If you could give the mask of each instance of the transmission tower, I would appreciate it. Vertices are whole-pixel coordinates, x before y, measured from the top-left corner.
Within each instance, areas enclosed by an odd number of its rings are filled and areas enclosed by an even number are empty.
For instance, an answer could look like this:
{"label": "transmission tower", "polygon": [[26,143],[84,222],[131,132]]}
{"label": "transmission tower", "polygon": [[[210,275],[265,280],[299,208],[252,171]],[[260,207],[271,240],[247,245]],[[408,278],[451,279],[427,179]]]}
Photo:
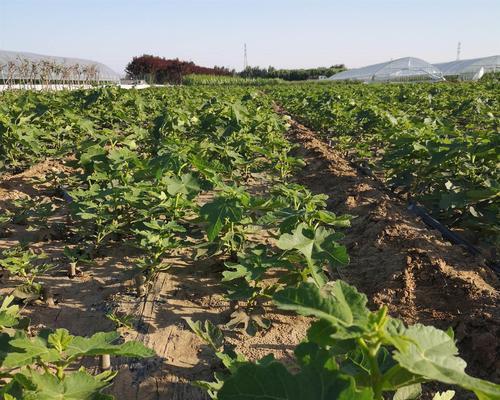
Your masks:
{"label": "transmission tower", "polygon": [[245,42],[244,47],[244,55],[243,70],[246,70],[248,66],[247,50],[247,46]]}
{"label": "transmission tower", "polygon": [[457,49],[457,54],[456,59],[457,61],[460,60],[461,48],[461,42],[458,42]]}

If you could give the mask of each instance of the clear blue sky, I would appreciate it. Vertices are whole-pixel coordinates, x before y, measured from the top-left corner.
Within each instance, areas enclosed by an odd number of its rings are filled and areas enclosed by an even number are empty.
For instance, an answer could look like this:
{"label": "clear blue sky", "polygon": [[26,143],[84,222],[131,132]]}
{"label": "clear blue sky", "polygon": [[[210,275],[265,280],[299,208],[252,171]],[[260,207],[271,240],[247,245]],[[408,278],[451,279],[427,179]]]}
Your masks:
{"label": "clear blue sky", "polygon": [[341,63],[354,67],[410,55],[432,62],[455,60],[457,41],[462,41],[462,58],[500,54],[500,0],[355,0],[345,1],[323,0],[35,0],[0,0],[0,49],[36,52],[44,54],[88,58],[103,62],[120,73],[132,56],[145,53],[188,60],[207,66],[220,65],[241,69],[243,62],[243,43],[247,42],[249,65],[284,67],[285,68],[323,66]]}

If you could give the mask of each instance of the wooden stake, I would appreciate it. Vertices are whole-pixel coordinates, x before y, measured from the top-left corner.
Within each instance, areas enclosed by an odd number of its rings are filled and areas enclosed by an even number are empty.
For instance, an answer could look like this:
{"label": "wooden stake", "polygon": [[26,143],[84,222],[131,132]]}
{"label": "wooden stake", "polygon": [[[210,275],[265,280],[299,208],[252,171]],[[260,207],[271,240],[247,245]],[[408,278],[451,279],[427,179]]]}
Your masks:
{"label": "wooden stake", "polygon": [[110,369],[111,367],[111,361],[110,356],[109,354],[105,354],[100,356],[100,367],[102,371],[105,371]]}

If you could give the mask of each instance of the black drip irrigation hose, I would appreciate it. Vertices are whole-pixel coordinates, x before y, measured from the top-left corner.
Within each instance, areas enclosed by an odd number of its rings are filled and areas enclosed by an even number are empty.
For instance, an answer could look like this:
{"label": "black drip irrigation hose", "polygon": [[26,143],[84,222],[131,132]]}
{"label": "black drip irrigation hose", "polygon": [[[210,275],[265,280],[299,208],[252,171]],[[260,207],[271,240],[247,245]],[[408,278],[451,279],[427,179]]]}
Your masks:
{"label": "black drip irrigation hose", "polygon": [[63,186],[59,185],[56,189],[56,196],[63,199],[65,201],[69,204],[73,202],[73,198]]}
{"label": "black drip irrigation hose", "polygon": [[[424,207],[417,205],[414,201],[410,200],[408,203],[407,210],[421,218],[424,223],[428,226],[439,231],[444,238],[452,243],[452,244],[461,246],[467,250],[471,255],[476,256],[480,255],[484,257],[486,265],[498,275],[500,276],[500,262],[493,260],[487,258],[480,250],[458,234],[452,231],[440,222],[434,218],[426,211]],[[393,195],[398,195],[391,190],[376,176],[368,165],[362,165],[347,157],[349,164],[361,173],[371,178],[376,180],[381,184],[383,189]],[[334,147],[331,139],[328,139],[328,147],[334,150]]]}
{"label": "black drip irrigation hose", "polygon": [[458,234],[453,232],[444,225],[430,215],[423,207],[418,205],[413,201],[409,201],[407,208],[408,210],[421,218],[424,223],[433,228],[437,230],[448,240],[452,243],[463,246],[473,255],[480,255],[481,253],[478,249]]}
{"label": "black drip irrigation hose", "polygon": [[[407,210],[421,218],[426,225],[440,232],[443,238],[451,242],[452,244],[461,246],[474,256],[481,256],[485,258],[485,262],[487,266],[500,276],[500,263],[497,261],[489,259],[477,248],[457,233],[452,231],[447,227],[429,214],[423,206],[417,205],[415,201],[412,200],[408,201]],[[363,174],[376,180],[381,184],[383,189],[393,195],[397,195],[394,191],[390,190],[373,172],[369,166],[360,164],[352,160],[348,160],[350,164]],[[329,147],[333,148],[330,143]]]}
{"label": "black drip irrigation hose", "polygon": [[[407,209],[414,214],[421,218],[424,223],[434,229],[438,230],[444,238],[450,241],[451,243],[462,246],[471,254],[475,256],[482,255],[481,251],[470,243],[460,235],[452,231],[430,215],[427,212],[422,206],[417,205],[413,200],[408,203]],[[487,260],[486,263],[495,273],[500,275],[500,266],[498,262]]]}

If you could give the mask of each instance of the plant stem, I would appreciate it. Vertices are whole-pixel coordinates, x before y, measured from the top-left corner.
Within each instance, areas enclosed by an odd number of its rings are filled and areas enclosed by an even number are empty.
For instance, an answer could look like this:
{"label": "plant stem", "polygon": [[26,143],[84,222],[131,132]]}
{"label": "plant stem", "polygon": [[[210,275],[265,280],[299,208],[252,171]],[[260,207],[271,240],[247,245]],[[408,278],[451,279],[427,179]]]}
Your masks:
{"label": "plant stem", "polygon": [[64,368],[61,366],[57,366],[57,371],[56,373],[59,380],[63,380],[64,378]]}
{"label": "plant stem", "polygon": [[374,400],[383,400],[382,391],[382,383],[383,385],[382,375],[379,368],[377,359],[377,355],[380,345],[372,346],[369,347],[364,339],[360,338],[358,342],[365,351],[367,355],[370,366],[370,374],[372,386],[374,393]]}

